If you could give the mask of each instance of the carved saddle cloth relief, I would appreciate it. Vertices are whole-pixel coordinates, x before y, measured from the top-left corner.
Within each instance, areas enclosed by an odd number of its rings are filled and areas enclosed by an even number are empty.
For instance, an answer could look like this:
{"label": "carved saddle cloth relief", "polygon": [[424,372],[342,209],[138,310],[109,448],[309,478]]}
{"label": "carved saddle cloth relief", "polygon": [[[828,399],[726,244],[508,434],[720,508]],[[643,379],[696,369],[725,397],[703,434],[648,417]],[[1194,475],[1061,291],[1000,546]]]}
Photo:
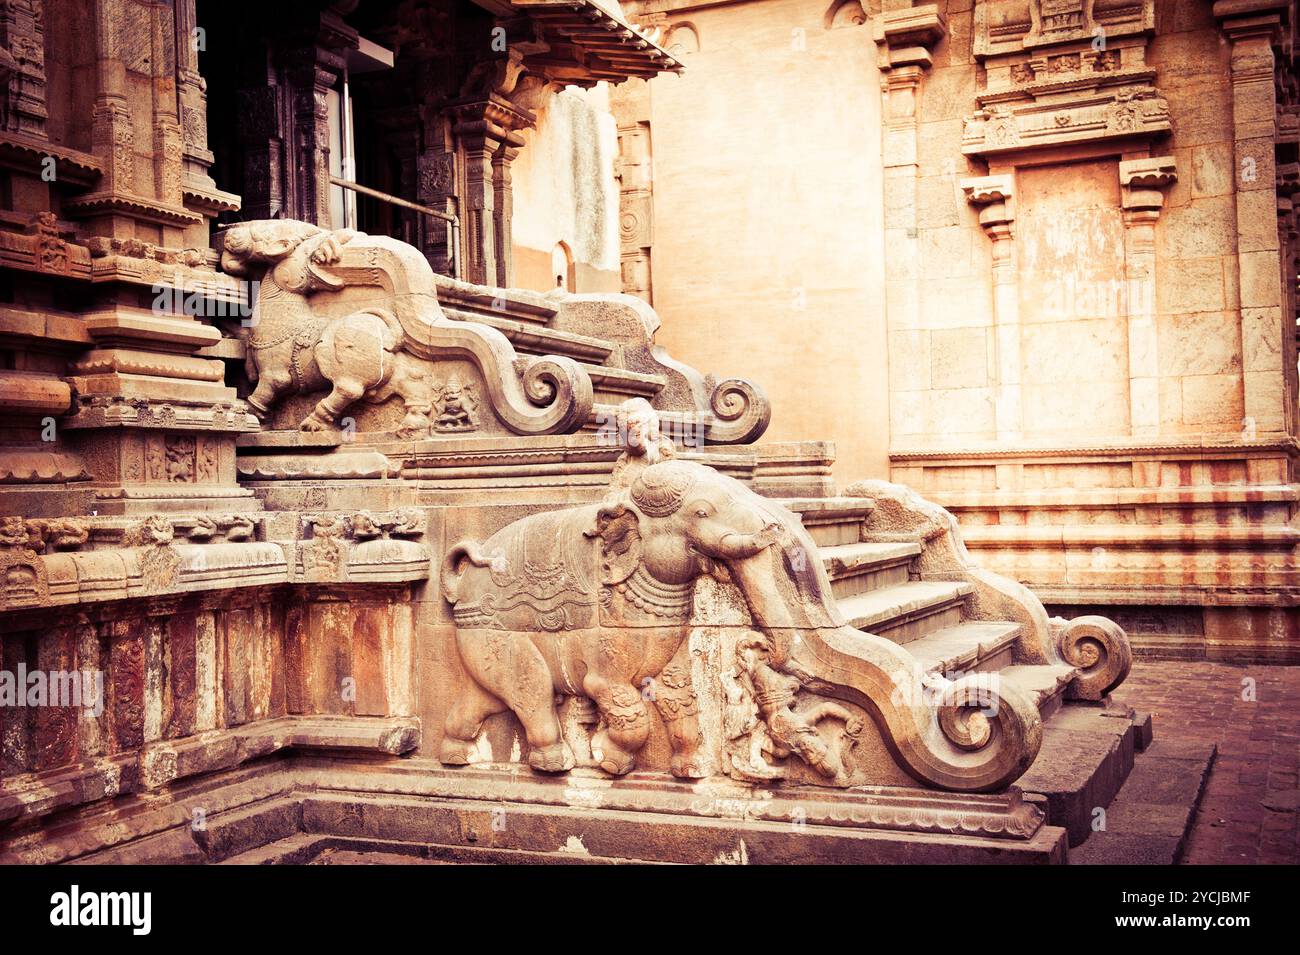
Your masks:
{"label": "carved saddle cloth relief", "polygon": [[594,608],[597,593],[595,545],[580,532],[585,513],[563,512],[536,514],[508,527],[504,536],[496,535],[486,543],[484,550],[490,561],[488,570],[495,588],[480,599],[478,608],[497,628],[529,630],[537,627],[550,632],[594,626]]}

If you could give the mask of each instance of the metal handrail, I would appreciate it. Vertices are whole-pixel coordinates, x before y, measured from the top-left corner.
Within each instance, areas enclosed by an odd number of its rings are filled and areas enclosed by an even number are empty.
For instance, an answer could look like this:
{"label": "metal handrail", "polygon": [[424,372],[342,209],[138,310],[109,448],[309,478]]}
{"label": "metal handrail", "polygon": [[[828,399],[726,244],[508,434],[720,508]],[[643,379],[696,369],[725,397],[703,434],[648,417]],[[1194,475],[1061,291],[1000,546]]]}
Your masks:
{"label": "metal handrail", "polygon": [[452,256],[455,272],[458,279],[461,265],[459,250],[459,218],[454,214],[441,211],[355,182],[331,175],[329,179],[330,183],[397,206],[415,211],[448,222],[452,227]]}

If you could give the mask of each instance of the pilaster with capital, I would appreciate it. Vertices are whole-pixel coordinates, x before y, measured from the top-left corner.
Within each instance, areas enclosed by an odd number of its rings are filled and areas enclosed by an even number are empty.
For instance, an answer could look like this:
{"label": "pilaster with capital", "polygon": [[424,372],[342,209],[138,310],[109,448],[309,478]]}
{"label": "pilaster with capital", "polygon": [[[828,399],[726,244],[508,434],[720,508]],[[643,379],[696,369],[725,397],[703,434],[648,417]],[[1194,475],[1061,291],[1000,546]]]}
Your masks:
{"label": "pilaster with capital", "polygon": [[998,440],[1017,440],[1021,437],[1022,419],[1019,296],[1016,250],[1014,239],[1014,177],[1009,174],[964,179],[960,185],[968,201],[979,209],[980,225],[992,243],[993,309],[995,328],[996,370],[995,419]]}
{"label": "pilaster with capital", "polygon": [[1160,432],[1158,338],[1155,316],[1156,258],[1155,226],[1164,204],[1164,191],[1177,180],[1175,161],[1171,156],[1119,162],[1119,175],[1125,234],[1125,297],[1128,327],[1130,429],[1133,436],[1152,437]]}
{"label": "pilaster with capital", "polygon": [[524,144],[520,130],[535,126],[535,118],[531,112],[515,106],[502,95],[492,91],[485,98],[457,104],[454,110],[453,132],[464,172],[464,193],[462,219],[462,253],[465,263],[465,279],[476,284],[492,284],[507,288],[511,283],[512,209],[511,164]]}
{"label": "pilaster with capital", "polygon": [[1288,412],[1296,397],[1285,385],[1281,359],[1287,350],[1283,338],[1295,336],[1294,324],[1284,320],[1282,305],[1282,263],[1276,216],[1275,138],[1277,131],[1276,59],[1273,46],[1285,35],[1291,5],[1285,0],[1220,0],[1213,7],[1230,48],[1229,64],[1232,106],[1240,300],[1243,347],[1244,426],[1256,433],[1282,432],[1295,417]]}

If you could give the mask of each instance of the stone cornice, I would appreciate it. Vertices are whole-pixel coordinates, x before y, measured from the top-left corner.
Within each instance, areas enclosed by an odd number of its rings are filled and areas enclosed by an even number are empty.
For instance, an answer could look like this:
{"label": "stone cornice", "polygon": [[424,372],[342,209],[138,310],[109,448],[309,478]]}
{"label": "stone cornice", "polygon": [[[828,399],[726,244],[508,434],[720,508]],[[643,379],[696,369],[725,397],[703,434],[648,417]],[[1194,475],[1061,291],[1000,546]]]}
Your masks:
{"label": "stone cornice", "polygon": [[873,37],[878,49],[878,65],[883,70],[904,66],[917,66],[927,69],[931,64],[930,50],[948,31],[937,4],[926,4],[909,8],[884,11],[871,21]]}
{"label": "stone cornice", "polygon": [[54,144],[35,136],[12,132],[0,134],[0,155],[9,163],[28,171],[40,171],[46,158],[54,158],[56,165],[56,174],[59,181],[85,186],[93,183],[103,174],[103,162],[94,155]]}
{"label": "stone cornice", "polygon": [[1098,78],[1076,86],[1077,94],[1065,103],[1052,96],[1039,100],[1034,91],[1017,90],[1014,94],[1001,93],[981,99],[981,108],[965,120],[962,151],[966,155],[985,155],[1036,148],[1130,137],[1157,138],[1171,131],[1168,103],[1154,86],[1135,83],[1122,76],[1117,84],[1108,78]]}
{"label": "stone cornice", "polygon": [[64,211],[69,217],[86,218],[98,215],[118,213],[142,220],[164,225],[194,225],[204,222],[203,216],[180,207],[165,204],[146,198],[115,192],[101,192],[80,196],[64,205]]}

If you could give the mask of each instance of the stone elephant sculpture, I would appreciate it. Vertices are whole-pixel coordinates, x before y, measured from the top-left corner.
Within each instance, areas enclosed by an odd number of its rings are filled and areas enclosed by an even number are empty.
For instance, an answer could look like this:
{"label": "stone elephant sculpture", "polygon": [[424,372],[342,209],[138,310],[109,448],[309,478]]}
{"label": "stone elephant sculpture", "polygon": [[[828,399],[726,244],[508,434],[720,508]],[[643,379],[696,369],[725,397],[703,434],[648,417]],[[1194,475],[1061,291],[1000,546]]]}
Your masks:
{"label": "stone elephant sculpture", "polygon": [[592,738],[592,754],[603,769],[617,775],[631,771],[650,731],[649,703],[660,710],[672,749],[671,773],[696,779],[706,773],[688,646],[696,581],[706,573],[727,581],[741,593],[755,629],[766,638],[765,666],[794,677],[804,689],[863,707],[902,768],[926,784],[967,791],[1001,788],[1029,767],[1042,738],[1036,705],[1017,690],[958,680],[936,695],[923,684],[923,671],[903,646],[847,626],[837,608],[816,546],[796,515],[739,482],[697,462],[669,459],[647,465],[603,502],[524,517],[483,541],[463,541],[450,548],[441,566],[441,592],[452,607],[459,655],[468,676],[447,714],[439,757],[448,766],[473,762],[482,723],[495,713],[511,710],[523,724],[532,768],[548,772],[567,771],[576,763],[554,708],[557,694],[591,697],[604,724]]}
{"label": "stone elephant sculpture", "polygon": [[555,693],[585,695],[594,701],[605,726],[593,739],[593,753],[603,769],[618,776],[631,770],[651,728],[647,704],[658,707],[674,750],[671,772],[686,779],[705,775],[698,753],[700,738],[687,644],[696,578],[758,553],[779,541],[782,531],[763,500],[733,481],[700,464],[671,460],[647,466],[623,493],[600,504],[529,516],[506,527],[483,543],[463,542],[449,550],[442,569],[442,593],[453,606],[460,657],[474,682],[460,694],[447,719],[440,757],[445,764],[467,763],[484,718],[509,708],[519,717],[530,745],[529,764],[542,771],[564,771],[574,766],[574,754],[562,738],[554,706]]}

